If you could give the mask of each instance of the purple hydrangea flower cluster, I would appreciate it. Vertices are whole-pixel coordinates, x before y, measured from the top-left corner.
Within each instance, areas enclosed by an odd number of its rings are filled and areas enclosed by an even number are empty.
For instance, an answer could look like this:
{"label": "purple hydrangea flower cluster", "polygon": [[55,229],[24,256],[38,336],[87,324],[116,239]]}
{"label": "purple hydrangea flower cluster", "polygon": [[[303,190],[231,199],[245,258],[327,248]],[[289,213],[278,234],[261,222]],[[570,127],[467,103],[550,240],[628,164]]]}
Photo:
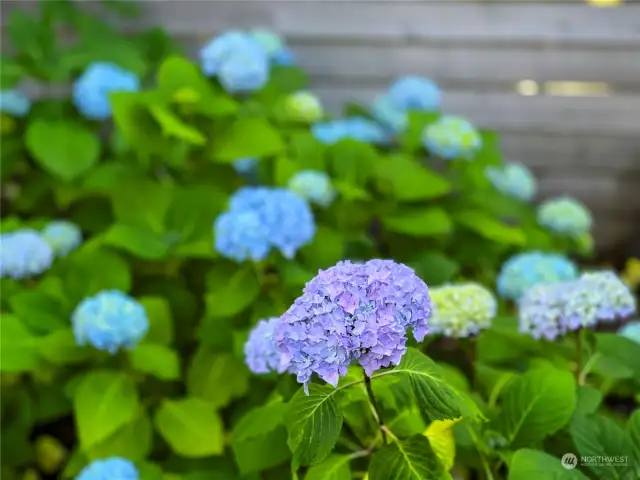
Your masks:
{"label": "purple hydrangea flower cluster", "polygon": [[274,337],[276,328],[280,321],[280,317],[273,317],[265,320],[260,320],[251,332],[244,346],[245,360],[247,365],[252,372],[258,374],[266,374],[275,371],[282,374],[286,369],[288,365],[281,363],[281,356],[276,346]]}
{"label": "purple hydrangea flower cluster", "polygon": [[250,259],[257,261],[266,258],[272,248],[276,248],[287,258],[293,258],[297,250],[312,240],[316,230],[314,217],[309,204],[300,196],[286,189],[265,187],[242,187],[231,197],[228,211],[219,216],[214,223],[215,239],[215,247],[223,256],[240,262]]}
{"label": "purple hydrangea flower cluster", "polygon": [[610,271],[584,273],[578,280],[535,286],[526,293],[519,302],[519,310],[520,332],[530,334],[535,338],[544,338],[552,340],[558,336],[583,327],[593,327],[601,322],[610,322],[631,316],[636,311],[636,302],[632,293],[616,274]]}
{"label": "purple hydrangea flower cluster", "polygon": [[281,364],[297,376],[298,382],[303,383],[306,389],[313,373],[332,385],[336,386],[340,376],[344,376],[350,363],[356,359],[368,376],[380,368],[398,364],[406,351],[407,329],[411,327],[416,340],[421,342],[428,330],[427,321],[431,314],[431,302],[427,285],[407,266],[388,260],[375,259],[358,265],[345,260],[326,270],[321,271],[305,287],[302,294],[282,317],[276,328],[276,345],[281,355]]}

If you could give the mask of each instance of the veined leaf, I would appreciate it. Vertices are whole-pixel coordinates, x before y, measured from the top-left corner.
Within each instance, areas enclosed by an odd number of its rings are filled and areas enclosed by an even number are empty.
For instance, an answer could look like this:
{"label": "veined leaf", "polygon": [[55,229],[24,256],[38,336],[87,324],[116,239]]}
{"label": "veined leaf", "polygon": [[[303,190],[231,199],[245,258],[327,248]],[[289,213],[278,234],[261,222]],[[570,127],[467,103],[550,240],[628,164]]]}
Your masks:
{"label": "veined leaf", "polygon": [[352,478],[349,464],[351,457],[347,455],[342,455],[332,454],[319,464],[311,467],[307,472],[303,480],[351,480]]}
{"label": "veined leaf", "polygon": [[343,416],[339,409],[334,396],[341,390],[327,385],[310,384],[308,397],[301,388],[290,401],[289,408],[285,418],[288,432],[288,443],[291,450],[300,465],[310,465],[319,463],[327,457],[334,447],[342,427]]}
{"label": "veined leaf", "polygon": [[428,439],[420,434],[404,440],[396,441],[384,447],[373,455],[369,469],[369,480],[442,480],[452,478],[445,470],[432,449]]}
{"label": "veined leaf", "polygon": [[567,469],[563,467],[560,459],[540,451],[529,449],[520,449],[514,453],[509,466],[509,473],[508,480],[587,480],[587,477],[577,469]]}
{"label": "veined leaf", "polygon": [[447,471],[453,467],[456,453],[455,445],[455,441],[453,433],[453,427],[460,419],[452,420],[436,420],[430,424],[424,434],[429,440],[431,446],[434,452]]}

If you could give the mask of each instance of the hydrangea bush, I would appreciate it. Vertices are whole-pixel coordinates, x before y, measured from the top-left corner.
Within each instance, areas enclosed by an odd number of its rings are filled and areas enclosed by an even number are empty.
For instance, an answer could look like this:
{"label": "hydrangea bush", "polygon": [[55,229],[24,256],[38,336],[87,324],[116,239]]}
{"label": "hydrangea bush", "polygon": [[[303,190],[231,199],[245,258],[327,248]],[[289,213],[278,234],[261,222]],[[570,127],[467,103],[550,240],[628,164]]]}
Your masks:
{"label": "hydrangea bush", "polygon": [[[443,110],[443,92],[433,80],[412,75],[397,78],[371,105],[348,105],[337,117],[324,110],[285,39],[263,28],[217,32],[191,59],[160,28],[127,35],[98,19],[135,14],[135,5],[106,1],[96,18],[73,2],[42,2],[34,16],[17,10],[6,21],[12,55],[2,57],[0,105],[2,220],[0,224],[2,479],[152,480],[419,479],[631,479],[640,476],[640,414],[636,407],[640,377],[636,298],[610,267],[590,265],[592,215],[576,199],[537,199],[536,177],[516,159],[503,159],[498,134]],[[67,96],[27,96],[23,80],[70,87]],[[567,452],[578,456],[577,469],[566,469],[560,460]],[[617,458],[608,464],[580,460],[597,454]]]}

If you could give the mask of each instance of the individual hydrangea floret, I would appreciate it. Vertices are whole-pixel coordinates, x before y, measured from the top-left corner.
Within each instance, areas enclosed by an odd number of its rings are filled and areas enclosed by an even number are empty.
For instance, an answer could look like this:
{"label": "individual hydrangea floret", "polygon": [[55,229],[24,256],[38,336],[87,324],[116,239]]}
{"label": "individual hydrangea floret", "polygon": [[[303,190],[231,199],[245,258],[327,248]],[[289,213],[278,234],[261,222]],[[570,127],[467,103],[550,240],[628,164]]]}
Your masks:
{"label": "individual hydrangea floret", "polygon": [[440,108],[442,101],[442,94],[440,89],[436,83],[431,80],[417,76],[405,76],[397,80],[389,87],[388,94],[392,102],[397,106],[403,109],[426,111],[434,111]]}
{"label": "individual hydrangea floret", "polygon": [[296,61],[295,60],[295,56],[292,50],[286,47],[284,47],[272,55],[272,61],[275,65],[283,67],[287,67],[295,65]]}
{"label": "individual hydrangea floret", "polygon": [[593,224],[591,213],[584,205],[573,198],[569,197],[562,197],[544,201],[538,208],[537,215],[538,223],[542,226],[556,233],[573,237],[579,237],[589,232]]}
{"label": "individual hydrangea floret", "polygon": [[384,144],[388,142],[389,136],[381,126],[370,120],[359,117],[350,117],[316,124],[312,128],[312,132],[315,138],[322,143],[327,144],[334,144],[344,139],[348,138],[368,143],[379,144]]}
{"label": "individual hydrangea floret", "polygon": [[95,460],[83,469],[74,480],[139,480],[140,476],[138,470],[130,460],[119,457],[112,457],[105,459]]}
{"label": "individual hydrangea floret", "polygon": [[280,36],[274,32],[270,30],[262,28],[255,28],[250,31],[249,34],[264,50],[269,56],[272,56],[283,49],[283,42]]}
{"label": "individual hydrangea floret", "polygon": [[509,163],[500,167],[487,167],[484,174],[494,187],[501,193],[510,197],[526,202],[531,201],[535,195],[537,187],[536,178],[526,166],[518,163]]}
{"label": "individual hydrangea floret", "polygon": [[385,95],[378,98],[374,103],[371,110],[372,116],[382,125],[387,128],[392,132],[396,134],[404,131],[407,127],[409,121],[407,111],[394,103],[388,95]]}
{"label": "individual hydrangea floret", "polygon": [[233,162],[233,167],[238,174],[244,175],[248,175],[254,172],[258,162],[258,159],[254,158],[241,158]]}
{"label": "individual hydrangea floret", "polygon": [[244,93],[253,92],[261,89],[268,82],[270,69],[268,58],[263,53],[257,54],[251,51],[241,51],[235,53],[223,63],[219,70],[218,77],[221,84],[229,93]]}
{"label": "individual hydrangea floret", "polygon": [[497,289],[500,296],[506,299],[517,300],[529,289],[536,285],[553,283],[573,280],[577,278],[579,273],[575,264],[562,255],[535,251],[517,254],[508,259],[503,265],[499,274],[497,282]]}
{"label": "individual hydrangea floret", "polygon": [[105,120],[111,116],[111,105],[109,96],[110,92],[124,91],[138,91],[140,87],[139,78],[133,73],[123,69],[113,63],[103,62],[95,62],[88,67],[76,81],[73,87],[73,101],[78,111],[86,117],[93,120]]}
{"label": "individual hydrangea floret", "polygon": [[321,103],[317,96],[310,92],[303,91],[290,94],[285,100],[285,108],[288,118],[297,121],[307,123],[312,123],[316,122],[322,118],[324,114],[324,111]]}
{"label": "individual hydrangea floret", "polygon": [[455,116],[442,116],[439,120],[425,127],[422,133],[422,141],[425,148],[431,153],[436,156],[446,160],[451,160],[459,158],[469,160],[473,159],[477,151],[481,149],[483,144],[481,135],[470,122],[463,118]]}
{"label": "individual hydrangea floret", "polygon": [[566,315],[567,329],[574,330],[580,327],[591,327],[601,322],[611,322],[631,316],[636,311],[636,300],[629,288],[613,271],[601,271],[599,272],[590,272],[582,274],[576,283],[571,295],[567,298],[566,309]]}
{"label": "individual hydrangea floret", "polygon": [[524,334],[528,334],[537,339],[553,340],[567,332],[566,303],[577,283],[573,281],[537,285],[529,289],[520,300],[518,305],[519,321],[519,331]]}
{"label": "individual hydrangea floret", "polygon": [[42,234],[45,239],[51,246],[56,256],[63,257],[67,255],[72,251],[79,247],[82,241],[82,234],[78,226],[71,222],[67,221],[51,221],[44,229]]}
{"label": "individual hydrangea floret", "polygon": [[114,355],[120,348],[133,349],[147,333],[149,326],[149,321],[144,307],[132,297],[118,290],[105,290],[91,297],[86,298],[79,303],[72,315],[72,325],[76,343],[80,346],[91,345],[97,349],[107,351]]}
{"label": "individual hydrangea floret", "polygon": [[205,75],[212,77],[218,75],[225,62],[239,53],[243,53],[249,56],[262,57],[267,58],[267,53],[259,42],[250,34],[237,30],[232,30],[213,38],[200,50],[199,55],[202,70]]}
{"label": "individual hydrangea floret", "polygon": [[256,261],[264,259],[274,247],[286,258],[292,258],[298,250],[312,240],[316,230],[313,214],[309,205],[302,197],[286,189],[265,187],[243,187],[231,197],[228,211],[219,216],[214,223],[215,247],[223,256],[240,262],[250,259]]}
{"label": "individual hydrangea floret", "polygon": [[276,329],[276,345],[281,355],[282,365],[297,376],[297,380],[307,388],[313,373],[335,387],[340,376],[344,376],[350,363],[356,360],[368,375],[381,368],[398,364],[406,351],[407,330],[410,326],[417,341],[422,341],[428,330],[427,321],[431,314],[431,304],[428,287],[409,267],[392,261],[375,259],[358,265],[345,261],[321,272],[304,287],[303,293],[284,314]]}
{"label": "individual hydrangea floret", "polygon": [[640,321],[633,321],[628,323],[621,328],[618,333],[622,336],[636,343],[640,344]]}
{"label": "individual hydrangea floret", "polygon": [[432,333],[439,333],[448,337],[459,338],[477,334],[480,330],[488,328],[497,312],[497,303],[493,294],[487,288],[475,283],[454,285],[445,285],[430,290],[432,305],[432,314],[429,324]]}
{"label": "individual hydrangea floret", "polygon": [[247,341],[244,346],[245,360],[247,365],[252,372],[258,374],[266,374],[272,372],[282,373],[287,370],[287,365],[281,362],[281,356],[276,346],[274,337],[276,328],[280,321],[280,317],[273,317],[265,320],[260,320],[250,333]]}
{"label": "individual hydrangea floret", "polygon": [[15,117],[23,117],[27,115],[31,107],[31,103],[28,97],[20,92],[15,90],[2,90],[0,93],[0,112],[6,113]]}
{"label": "individual hydrangea floret", "polygon": [[54,253],[52,247],[39,232],[31,229],[25,229],[7,233],[0,235],[0,277],[6,277],[16,279],[20,279],[33,276],[38,275],[49,269],[53,262],[54,258]]}
{"label": "individual hydrangea floret", "polygon": [[336,191],[332,185],[331,178],[325,172],[309,170],[305,170],[296,173],[288,182],[288,188],[308,201],[323,207],[327,207],[332,203],[336,196]]}

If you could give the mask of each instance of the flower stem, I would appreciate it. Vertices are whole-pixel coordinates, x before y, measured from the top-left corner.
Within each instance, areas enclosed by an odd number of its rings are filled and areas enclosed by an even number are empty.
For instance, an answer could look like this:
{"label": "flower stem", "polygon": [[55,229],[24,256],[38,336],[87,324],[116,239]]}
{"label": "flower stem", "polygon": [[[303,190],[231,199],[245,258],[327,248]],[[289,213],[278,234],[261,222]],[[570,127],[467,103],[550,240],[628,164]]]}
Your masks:
{"label": "flower stem", "polygon": [[582,368],[582,326],[576,332],[576,344],[575,359],[576,363],[575,376],[576,382],[579,386],[581,381],[580,375]]}
{"label": "flower stem", "polygon": [[374,414],[379,425],[381,429],[383,444],[387,443],[386,439],[386,435],[385,431],[384,424],[380,411],[371,386],[371,380],[368,375],[364,373],[365,384],[368,396],[371,404],[373,408]]}

